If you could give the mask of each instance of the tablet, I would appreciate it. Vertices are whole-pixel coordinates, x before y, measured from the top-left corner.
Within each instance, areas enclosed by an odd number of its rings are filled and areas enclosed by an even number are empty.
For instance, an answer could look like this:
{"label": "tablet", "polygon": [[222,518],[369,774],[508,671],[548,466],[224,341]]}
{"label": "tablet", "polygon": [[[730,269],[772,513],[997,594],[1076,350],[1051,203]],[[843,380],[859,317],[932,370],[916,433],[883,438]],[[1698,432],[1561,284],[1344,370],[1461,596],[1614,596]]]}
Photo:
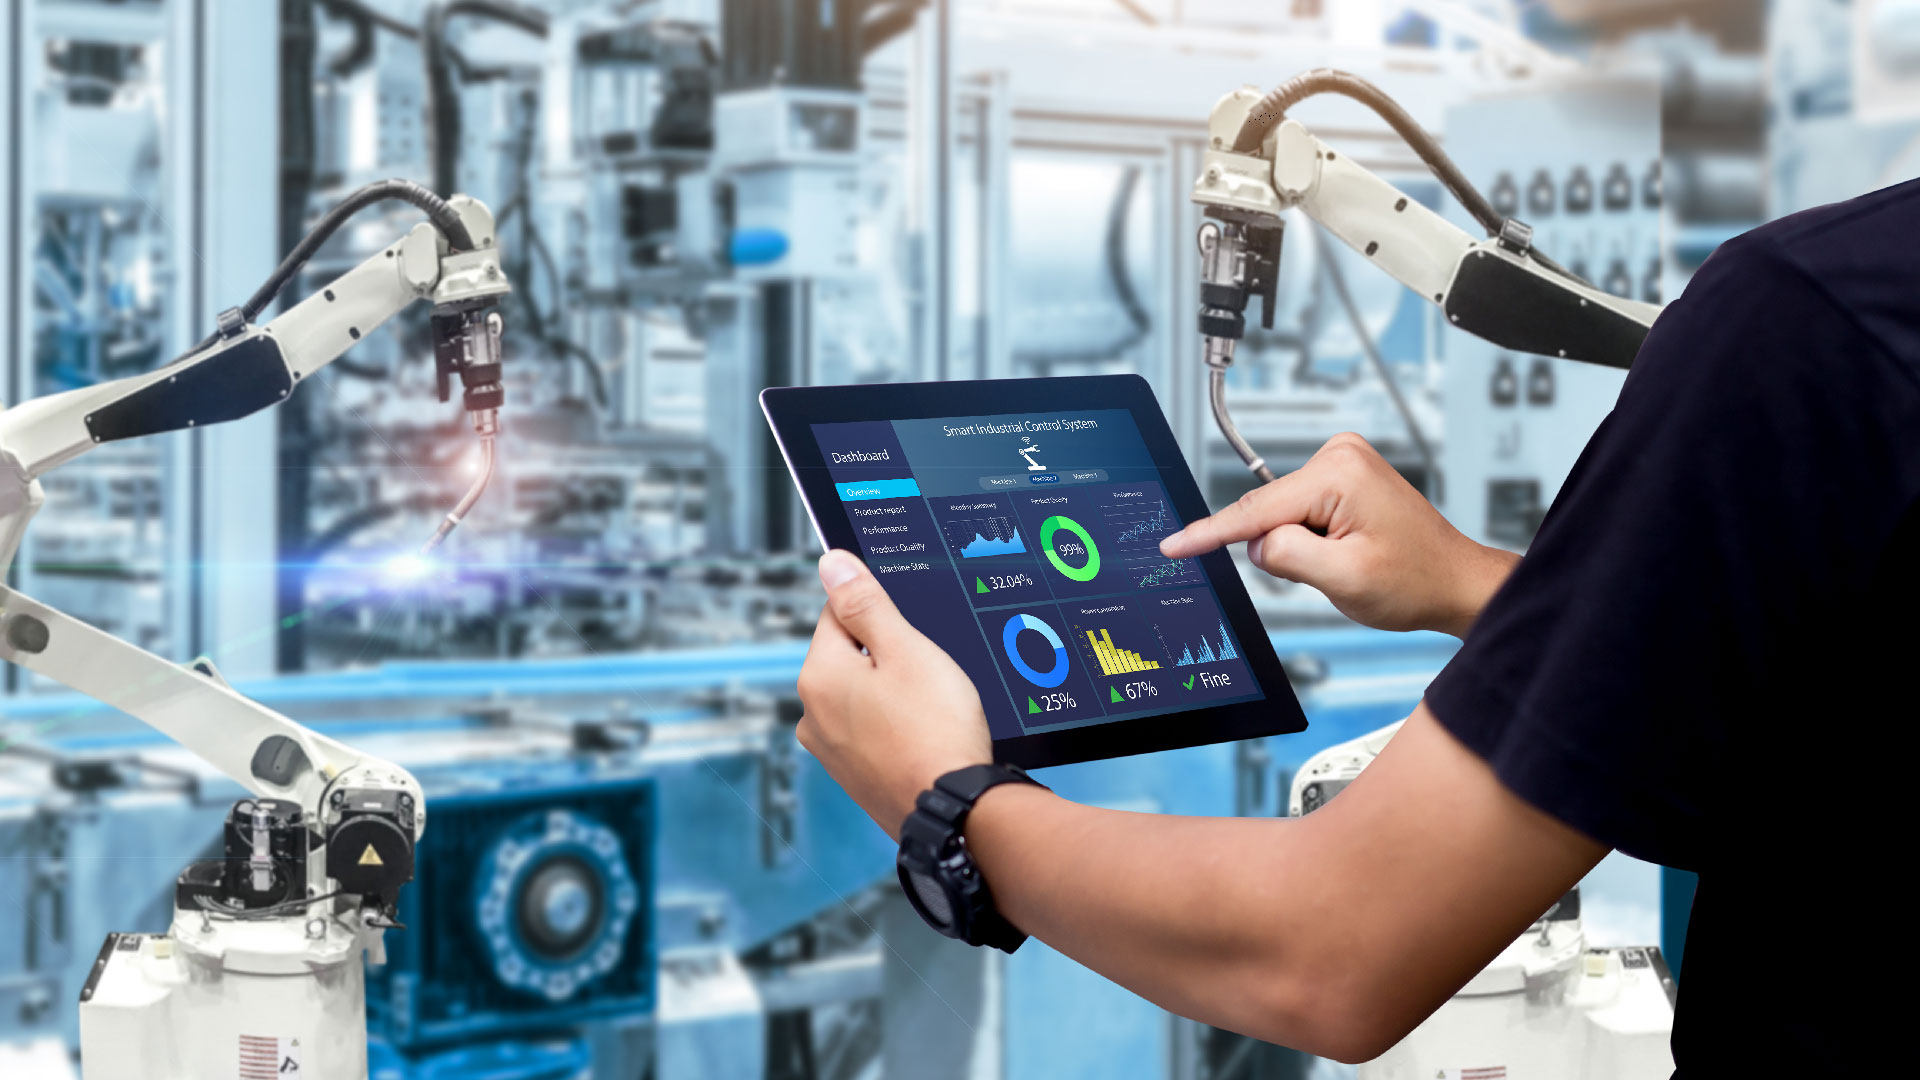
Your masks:
{"label": "tablet", "polygon": [[1176,562],[1159,554],[1159,540],[1209,511],[1147,382],[1126,376],[767,389],[761,403],[823,545],[859,553],[909,621],[957,660],[979,690],[999,760],[1031,768],[1305,730],[1306,720],[1229,555],[1222,551]]}

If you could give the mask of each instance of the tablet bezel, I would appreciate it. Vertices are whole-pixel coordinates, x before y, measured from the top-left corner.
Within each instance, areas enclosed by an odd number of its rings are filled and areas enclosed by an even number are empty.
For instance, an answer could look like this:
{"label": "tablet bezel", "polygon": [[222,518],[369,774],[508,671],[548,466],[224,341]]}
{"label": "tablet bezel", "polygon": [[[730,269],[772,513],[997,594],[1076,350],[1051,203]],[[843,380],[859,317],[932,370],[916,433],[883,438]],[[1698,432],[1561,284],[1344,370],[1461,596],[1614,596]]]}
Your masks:
{"label": "tablet bezel", "polygon": [[[1211,513],[1148,382],[1135,374],[1079,377],[770,388],[760,394],[761,406],[823,546],[861,553],[851,518],[840,509],[833,481],[812,427],[817,424],[947,418],[1056,411],[1128,410],[1181,520],[1191,522]],[[995,759],[1030,769],[1305,731],[1308,721],[1229,554],[1221,550],[1198,556],[1265,697],[1256,701],[1230,703],[995,740]]]}

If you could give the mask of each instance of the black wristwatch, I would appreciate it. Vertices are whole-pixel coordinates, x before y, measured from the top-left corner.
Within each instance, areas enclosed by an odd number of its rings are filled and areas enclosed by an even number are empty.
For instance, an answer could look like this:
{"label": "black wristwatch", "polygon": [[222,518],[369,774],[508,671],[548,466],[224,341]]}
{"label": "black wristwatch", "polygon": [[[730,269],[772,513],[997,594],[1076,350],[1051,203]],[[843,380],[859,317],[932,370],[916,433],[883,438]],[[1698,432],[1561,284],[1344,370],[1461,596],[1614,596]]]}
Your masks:
{"label": "black wristwatch", "polygon": [[963,834],[964,822],[979,798],[993,787],[1012,782],[1045,787],[1017,767],[1005,765],[978,765],[957,770],[940,777],[931,789],[921,794],[902,827],[897,867],[902,888],[914,908],[935,931],[975,946],[991,946],[1012,954],[1028,937],[996,911],[990,891],[967,848]]}

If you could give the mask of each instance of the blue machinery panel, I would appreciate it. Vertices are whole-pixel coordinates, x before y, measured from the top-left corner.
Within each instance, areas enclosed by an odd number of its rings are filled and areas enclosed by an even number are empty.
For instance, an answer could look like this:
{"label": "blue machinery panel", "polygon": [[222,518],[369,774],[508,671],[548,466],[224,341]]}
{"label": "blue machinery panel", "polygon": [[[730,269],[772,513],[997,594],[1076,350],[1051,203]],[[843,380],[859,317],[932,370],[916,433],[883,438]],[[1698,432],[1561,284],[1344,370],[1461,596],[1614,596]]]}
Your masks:
{"label": "blue machinery panel", "polygon": [[651,1012],[655,998],[654,869],[657,824],[656,785],[650,778],[554,785],[512,783],[495,790],[440,793],[442,777],[420,777],[431,797],[432,842],[423,844],[415,885],[403,893],[401,920],[416,930],[389,937],[389,964],[370,969],[369,1006],[373,1028],[402,1049],[508,1032],[561,1027],[591,1019]]}

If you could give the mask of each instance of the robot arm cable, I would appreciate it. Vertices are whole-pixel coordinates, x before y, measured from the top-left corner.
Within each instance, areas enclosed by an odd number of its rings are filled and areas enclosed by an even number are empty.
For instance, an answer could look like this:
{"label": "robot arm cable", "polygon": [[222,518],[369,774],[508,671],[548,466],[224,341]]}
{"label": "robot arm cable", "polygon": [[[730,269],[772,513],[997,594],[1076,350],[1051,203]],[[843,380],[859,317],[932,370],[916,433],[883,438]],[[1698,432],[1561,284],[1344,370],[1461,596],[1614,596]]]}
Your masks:
{"label": "robot arm cable", "polygon": [[475,245],[466,224],[444,199],[419,184],[399,179],[390,179],[363,186],[327,213],[286,257],[240,310],[246,322],[255,319],[274,301],[280,291],[330,238],[351,218],[371,205],[391,200],[408,202],[425,212],[434,226],[444,235],[454,251],[472,251]]}
{"label": "robot arm cable", "polygon": [[[1347,73],[1323,69],[1302,74],[1263,96],[1251,87],[1229,94],[1217,105],[1210,123],[1211,145],[1193,195],[1208,217],[1200,230],[1201,310],[1199,319],[1217,421],[1229,444],[1262,480],[1272,474],[1226,413],[1223,383],[1245,329],[1249,301],[1263,300],[1263,324],[1272,329],[1285,211],[1297,209],[1416,294],[1442,307],[1450,325],[1512,350],[1627,369],[1660,308],[1606,293],[1570,273],[1532,247],[1532,228],[1517,220],[1503,219],[1426,131],[1378,87]],[[1435,175],[1490,234],[1479,240],[1346,156],[1334,152],[1285,111],[1306,97],[1335,92],[1368,106],[1414,149]],[[1415,443],[1425,443],[1383,365],[1368,353],[1408,420]]]}
{"label": "robot arm cable", "polygon": [[[472,251],[475,245],[466,224],[445,200],[418,184],[400,179],[390,179],[363,186],[330,210],[283,260],[249,299],[234,311],[238,316],[235,326],[252,322],[273,303],[280,292],[326,242],[351,218],[371,205],[390,200],[405,201],[422,209],[455,251]],[[220,340],[221,332],[217,330],[204,337],[174,363],[204,352]]]}
{"label": "robot arm cable", "polygon": [[[1266,138],[1285,120],[1288,109],[1311,97],[1329,93],[1351,98],[1372,110],[1415,152],[1453,196],[1492,237],[1501,234],[1507,222],[1437,142],[1402,106],[1370,81],[1342,70],[1322,68],[1302,73],[1275,88],[1252,107],[1234,142],[1235,153],[1257,154]],[[1528,256],[1548,270],[1576,281],[1582,280],[1543,253],[1529,246]]]}
{"label": "robot arm cable", "polygon": [[1371,82],[1347,72],[1323,68],[1298,74],[1267,94],[1251,109],[1234,143],[1235,153],[1257,154],[1263,141],[1283,122],[1289,109],[1308,98],[1327,93],[1339,94],[1363,104],[1380,116],[1422,159],[1456,198],[1490,233],[1497,233],[1503,220],[1488,200],[1478,192],[1438,143],[1404,108]]}

